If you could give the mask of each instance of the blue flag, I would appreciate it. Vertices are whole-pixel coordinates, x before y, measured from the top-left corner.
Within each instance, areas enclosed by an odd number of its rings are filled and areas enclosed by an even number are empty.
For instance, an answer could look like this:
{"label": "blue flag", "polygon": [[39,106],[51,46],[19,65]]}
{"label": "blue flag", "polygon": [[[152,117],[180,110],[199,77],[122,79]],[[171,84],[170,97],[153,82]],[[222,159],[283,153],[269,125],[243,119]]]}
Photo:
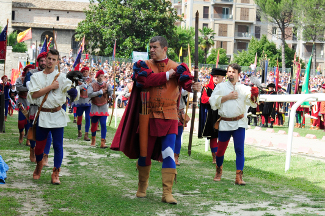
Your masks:
{"label": "blue flag", "polygon": [[[80,63],[82,51],[82,49],[80,49],[76,59],[73,65],[73,68],[75,68],[75,70],[79,70],[79,65]],[[74,67],[78,66],[77,68]]]}
{"label": "blue flag", "polygon": [[45,39],[40,53],[45,52],[47,52],[47,41],[45,37]]}

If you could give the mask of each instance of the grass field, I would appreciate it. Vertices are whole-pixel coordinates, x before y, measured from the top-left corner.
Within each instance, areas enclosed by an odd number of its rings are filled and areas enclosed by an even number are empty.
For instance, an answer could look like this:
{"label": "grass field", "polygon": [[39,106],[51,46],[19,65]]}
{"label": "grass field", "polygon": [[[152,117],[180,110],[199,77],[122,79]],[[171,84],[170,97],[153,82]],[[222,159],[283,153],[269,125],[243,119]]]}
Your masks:
{"label": "grass field", "polygon": [[[235,156],[232,143],[225,154],[224,173],[221,182],[214,182],[215,168],[210,153],[204,151],[204,140],[194,138],[191,158],[187,154],[187,147],[188,133],[184,133],[184,144],[182,148],[180,159],[181,164],[178,168],[177,182],[173,188],[173,193],[179,205],[170,205],[161,202],[162,189],[161,174],[161,163],[154,161],[152,165],[146,199],[139,199],[135,197],[137,186],[137,172],[135,168],[136,161],[128,159],[123,153],[99,148],[99,138],[96,148],[89,147],[90,143],[76,139],[77,135],[76,124],[71,123],[65,128],[64,153],[63,164],[61,170],[61,185],[50,185],[51,169],[53,165],[53,149],[51,149],[49,160],[50,167],[43,169],[41,179],[36,181],[31,177],[36,164],[29,162],[29,148],[18,143],[17,114],[6,123],[6,134],[0,134],[0,154],[9,166],[8,177],[5,185],[0,185],[0,215],[325,215],[325,163],[321,160],[311,159],[298,155],[292,156],[292,167],[288,173],[283,172],[285,153],[261,150],[250,146],[245,147],[245,158],[244,179],[248,185],[244,186],[234,185],[235,175]],[[108,126],[107,143],[111,142],[116,129]]]}

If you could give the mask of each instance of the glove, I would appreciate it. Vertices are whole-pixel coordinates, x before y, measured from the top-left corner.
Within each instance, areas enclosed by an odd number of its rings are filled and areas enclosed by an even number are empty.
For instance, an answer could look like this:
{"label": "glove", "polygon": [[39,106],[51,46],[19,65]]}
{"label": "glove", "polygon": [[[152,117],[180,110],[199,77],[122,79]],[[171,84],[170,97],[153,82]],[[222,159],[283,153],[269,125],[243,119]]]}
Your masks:
{"label": "glove", "polygon": [[251,99],[255,104],[257,99],[257,98],[259,94],[259,89],[256,87],[252,87],[251,90]]}
{"label": "glove", "polygon": [[73,100],[77,97],[78,93],[76,88],[72,88],[68,91],[67,92],[71,99],[71,101],[75,101]]}

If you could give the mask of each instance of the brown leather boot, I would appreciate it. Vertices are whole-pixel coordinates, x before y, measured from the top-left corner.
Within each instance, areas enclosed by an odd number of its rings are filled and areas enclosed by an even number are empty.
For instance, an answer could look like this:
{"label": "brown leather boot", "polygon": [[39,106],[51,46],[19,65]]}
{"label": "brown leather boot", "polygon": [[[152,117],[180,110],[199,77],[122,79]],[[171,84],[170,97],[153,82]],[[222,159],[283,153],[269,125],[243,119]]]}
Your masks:
{"label": "brown leather boot", "polygon": [[51,183],[55,185],[59,185],[61,183],[59,179],[59,176],[60,168],[57,169],[55,166],[53,169],[53,172],[51,176]]}
{"label": "brown leather boot", "polygon": [[81,138],[82,137],[82,133],[81,130],[78,130],[78,138]]}
{"label": "brown leather boot", "polygon": [[236,173],[236,177],[235,184],[241,185],[245,185],[247,184],[243,181],[242,177],[243,175],[243,171],[241,170],[237,170]]}
{"label": "brown leather boot", "polygon": [[213,164],[216,164],[216,153],[214,152],[212,152]]}
{"label": "brown leather boot", "polygon": [[179,154],[174,153],[175,164],[178,166],[180,165],[179,160],[178,162]]}
{"label": "brown leather boot", "polygon": [[20,131],[19,140],[19,144],[22,144],[24,136],[24,131],[22,131],[21,133]]}
{"label": "brown leather boot", "polygon": [[26,142],[26,146],[30,146],[30,142],[27,138]]}
{"label": "brown leather boot", "polygon": [[34,180],[38,180],[40,178],[42,169],[43,167],[43,161],[37,161],[37,165],[35,169],[33,174],[33,178]]}
{"label": "brown leather boot", "polygon": [[216,181],[221,181],[222,173],[223,166],[218,167],[217,165],[216,167],[216,172],[215,176],[213,180]]}
{"label": "brown leather boot", "polygon": [[299,122],[298,124],[298,128],[301,128],[301,124]]}
{"label": "brown leather boot", "polygon": [[91,145],[91,146],[95,147],[96,145],[96,136],[92,136]]}
{"label": "brown leather boot", "polygon": [[298,128],[298,123],[296,123],[294,127],[294,128]]}
{"label": "brown leather boot", "polygon": [[85,132],[84,139],[86,141],[90,141],[90,138],[88,136],[88,132]]}
{"label": "brown leather boot", "polygon": [[172,190],[173,182],[177,173],[176,169],[168,168],[162,168],[162,177],[163,189],[162,202],[165,202],[171,204],[177,204],[177,201],[173,198],[172,194]]}
{"label": "brown leather boot", "polygon": [[48,160],[48,154],[43,154],[43,160],[42,160],[43,162],[43,166],[48,167],[49,167]]}
{"label": "brown leather boot", "polygon": [[101,144],[100,148],[108,148],[108,146],[106,144],[106,139],[101,139]]}
{"label": "brown leather boot", "polygon": [[36,162],[35,150],[35,146],[34,148],[30,148],[30,161],[32,162]]}
{"label": "brown leather boot", "polygon": [[138,189],[135,197],[142,198],[146,197],[146,191],[148,187],[148,182],[151,166],[152,165],[146,166],[139,166],[137,162],[137,168],[139,172],[138,178],[139,180],[138,185]]}

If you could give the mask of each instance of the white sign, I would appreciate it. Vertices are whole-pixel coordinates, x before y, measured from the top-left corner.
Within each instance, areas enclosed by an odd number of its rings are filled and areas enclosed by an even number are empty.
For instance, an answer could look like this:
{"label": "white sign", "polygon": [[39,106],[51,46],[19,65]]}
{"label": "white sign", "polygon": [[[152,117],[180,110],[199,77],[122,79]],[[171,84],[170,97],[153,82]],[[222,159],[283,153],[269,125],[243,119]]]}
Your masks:
{"label": "white sign", "polygon": [[139,60],[148,60],[148,53],[146,52],[139,52],[133,51],[132,55],[133,57],[133,63],[137,62]]}

